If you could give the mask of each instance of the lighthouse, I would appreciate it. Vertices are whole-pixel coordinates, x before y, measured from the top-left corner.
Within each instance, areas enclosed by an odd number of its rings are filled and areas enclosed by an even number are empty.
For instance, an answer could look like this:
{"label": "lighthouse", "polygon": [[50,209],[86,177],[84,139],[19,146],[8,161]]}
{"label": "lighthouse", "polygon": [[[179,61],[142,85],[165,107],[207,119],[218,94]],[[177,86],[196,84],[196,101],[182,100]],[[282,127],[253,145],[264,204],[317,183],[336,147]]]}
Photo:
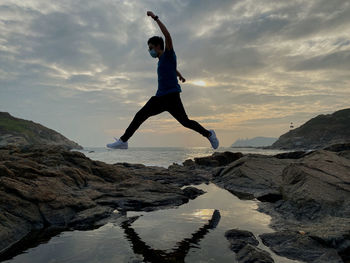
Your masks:
{"label": "lighthouse", "polygon": [[293,122],[291,122],[290,125],[290,129],[291,131],[294,127]]}

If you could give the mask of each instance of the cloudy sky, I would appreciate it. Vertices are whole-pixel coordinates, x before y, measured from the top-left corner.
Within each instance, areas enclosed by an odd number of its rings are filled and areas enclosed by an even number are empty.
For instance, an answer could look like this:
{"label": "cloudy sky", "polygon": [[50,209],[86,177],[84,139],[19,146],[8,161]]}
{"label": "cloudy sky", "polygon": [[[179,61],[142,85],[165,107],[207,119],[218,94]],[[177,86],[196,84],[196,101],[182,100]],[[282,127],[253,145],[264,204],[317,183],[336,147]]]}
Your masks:
{"label": "cloudy sky", "polygon": [[[91,1],[65,0],[56,1],[40,0],[1,0],[0,8],[0,111],[5,111],[17,117],[33,120],[57,131],[84,146],[103,146],[122,134],[135,114],[157,90],[156,68],[158,59],[153,59],[148,53],[147,39],[154,35],[162,35],[156,23],[145,14],[149,10],[153,11],[167,27],[172,36],[179,70],[187,80],[182,86],[181,97],[189,118],[196,120],[206,128],[215,130],[222,146],[230,146],[236,139],[263,136],[278,137],[289,129],[290,121],[298,126],[316,115],[330,113],[349,106],[350,90],[350,2],[346,0],[263,1],[253,0],[230,1],[218,0],[146,0],[142,1],[96,0]],[[129,146],[209,146],[209,142],[199,134],[180,125],[167,111],[148,119],[129,141]]]}

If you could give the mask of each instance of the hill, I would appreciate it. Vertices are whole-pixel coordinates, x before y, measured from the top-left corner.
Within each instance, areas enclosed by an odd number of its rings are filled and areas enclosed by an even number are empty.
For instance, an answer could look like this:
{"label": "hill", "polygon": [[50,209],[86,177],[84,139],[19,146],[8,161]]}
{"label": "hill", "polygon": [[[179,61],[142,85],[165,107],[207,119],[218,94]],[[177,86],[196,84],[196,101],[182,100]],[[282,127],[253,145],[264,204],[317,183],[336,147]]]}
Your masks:
{"label": "hill", "polygon": [[247,139],[239,139],[234,142],[231,146],[232,147],[258,147],[269,146],[273,144],[277,139],[278,138],[266,137],[253,137],[255,138]]}
{"label": "hill", "polygon": [[69,149],[82,149],[83,147],[76,143],[68,139],[59,133],[40,124],[35,122],[18,118],[12,116],[6,112],[0,112],[0,146],[9,145],[9,144],[18,145],[46,144],[55,145],[60,145],[64,146]]}
{"label": "hill", "polygon": [[332,144],[346,143],[350,141],[350,108],[337,111],[332,114],[321,114],[309,120],[301,126],[286,133],[280,136],[278,140],[270,148],[289,149],[314,149],[323,148]]}

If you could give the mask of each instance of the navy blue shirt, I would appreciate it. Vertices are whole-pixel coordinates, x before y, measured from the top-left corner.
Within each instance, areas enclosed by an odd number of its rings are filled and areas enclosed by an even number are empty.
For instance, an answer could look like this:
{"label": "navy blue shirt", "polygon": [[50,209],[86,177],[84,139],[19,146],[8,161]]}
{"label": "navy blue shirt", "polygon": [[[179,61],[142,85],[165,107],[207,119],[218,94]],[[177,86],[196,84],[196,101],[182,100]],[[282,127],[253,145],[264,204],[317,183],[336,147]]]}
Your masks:
{"label": "navy blue shirt", "polygon": [[158,65],[157,69],[158,79],[158,88],[156,94],[156,96],[162,96],[169,93],[176,92],[181,92],[181,88],[178,82],[176,70],[177,64],[176,59],[176,55],[173,49],[169,50],[165,49],[164,53],[159,57]]}

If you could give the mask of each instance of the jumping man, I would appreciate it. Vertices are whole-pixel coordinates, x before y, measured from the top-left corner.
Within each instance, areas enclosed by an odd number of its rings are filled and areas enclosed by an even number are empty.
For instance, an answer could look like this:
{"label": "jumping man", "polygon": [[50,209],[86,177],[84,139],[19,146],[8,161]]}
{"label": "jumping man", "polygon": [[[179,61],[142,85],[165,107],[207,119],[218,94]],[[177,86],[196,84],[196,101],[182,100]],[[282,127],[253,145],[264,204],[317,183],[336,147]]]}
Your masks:
{"label": "jumping man", "polygon": [[185,82],[184,78],[177,69],[176,55],[173,48],[172,40],[170,34],[165,26],[154,13],[148,10],[147,15],[154,19],[157,23],[165,37],[165,51],[164,48],[164,42],[162,37],[156,36],[151,37],[148,41],[149,52],[152,57],[159,59],[157,71],[158,77],[158,88],[155,96],[152,96],[148,101],[137,113],[123,135],[113,143],[107,144],[107,147],[117,149],[127,149],[129,139],[144,121],[150,117],[161,113],[167,111],[179,122],[185,127],[189,128],[199,133],[208,139],[214,149],[218,149],[219,143],[214,130],[208,130],[203,127],[197,122],[188,118],[182,103],[180,96],[181,88],[177,79],[178,76],[180,81]]}

